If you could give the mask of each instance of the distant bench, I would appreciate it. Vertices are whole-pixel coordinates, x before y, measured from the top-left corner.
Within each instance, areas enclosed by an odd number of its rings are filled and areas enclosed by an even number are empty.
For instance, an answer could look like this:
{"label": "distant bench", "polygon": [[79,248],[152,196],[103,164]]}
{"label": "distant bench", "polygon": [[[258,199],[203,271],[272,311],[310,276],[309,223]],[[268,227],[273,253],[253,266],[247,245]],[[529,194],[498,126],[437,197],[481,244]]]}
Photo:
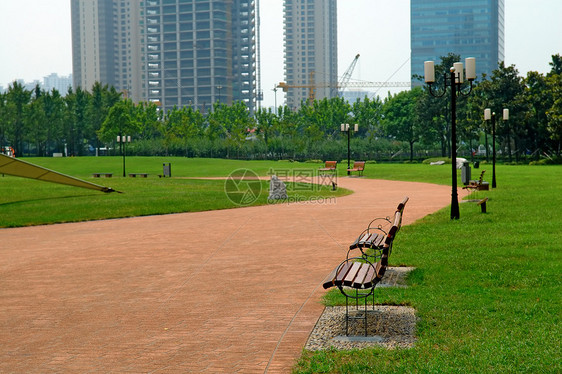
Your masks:
{"label": "distant bench", "polygon": [[95,178],[100,178],[102,176],[106,178],[111,178],[113,174],[111,173],[94,173],[91,175]]}
{"label": "distant bench", "polygon": [[319,173],[324,174],[332,174],[336,172],[337,168],[337,161],[325,161],[325,163],[324,168],[320,168],[318,169]]}
{"label": "distant bench", "polygon": [[355,161],[352,168],[347,169],[348,172],[358,172],[359,177],[360,176],[362,175],[365,168],[366,161]]}
{"label": "distant bench", "polygon": [[480,190],[489,190],[489,183],[484,181],[483,182],[483,177],[486,170],[483,170],[480,175],[479,180],[470,180],[468,185],[464,186],[463,189]]}
{"label": "distant bench", "polygon": [[138,177],[147,178],[148,174],[149,173],[129,173],[129,177],[133,177],[134,178],[138,176]]}

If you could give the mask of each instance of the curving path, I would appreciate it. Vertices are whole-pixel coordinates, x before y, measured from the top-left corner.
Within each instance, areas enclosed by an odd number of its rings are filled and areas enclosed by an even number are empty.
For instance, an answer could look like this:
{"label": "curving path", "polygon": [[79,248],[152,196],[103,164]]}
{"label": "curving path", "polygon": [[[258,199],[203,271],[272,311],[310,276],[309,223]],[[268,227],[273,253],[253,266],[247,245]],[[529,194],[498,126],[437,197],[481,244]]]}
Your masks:
{"label": "curving path", "polygon": [[323,293],[321,281],[345,255],[347,246],[373,217],[390,215],[405,195],[411,197],[404,215],[404,225],[450,204],[450,187],[429,184],[340,177],[339,186],[355,190],[353,194],[325,204],[299,203],[226,210],[0,230],[0,372],[29,373],[58,372],[175,373],[196,372],[219,373],[289,373],[323,309],[319,301]]}

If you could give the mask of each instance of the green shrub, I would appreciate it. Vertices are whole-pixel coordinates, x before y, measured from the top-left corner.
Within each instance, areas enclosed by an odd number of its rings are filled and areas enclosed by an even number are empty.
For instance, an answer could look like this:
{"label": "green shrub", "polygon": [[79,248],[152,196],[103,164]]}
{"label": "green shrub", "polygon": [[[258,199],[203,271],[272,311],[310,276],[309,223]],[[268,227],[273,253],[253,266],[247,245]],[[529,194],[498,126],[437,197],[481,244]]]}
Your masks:
{"label": "green shrub", "polygon": [[431,164],[432,162],[445,161],[446,164],[451,164],[451,160],[450,158],[442,157],[434,157],[432,158],[424,159],[422,163],[425,164]]}

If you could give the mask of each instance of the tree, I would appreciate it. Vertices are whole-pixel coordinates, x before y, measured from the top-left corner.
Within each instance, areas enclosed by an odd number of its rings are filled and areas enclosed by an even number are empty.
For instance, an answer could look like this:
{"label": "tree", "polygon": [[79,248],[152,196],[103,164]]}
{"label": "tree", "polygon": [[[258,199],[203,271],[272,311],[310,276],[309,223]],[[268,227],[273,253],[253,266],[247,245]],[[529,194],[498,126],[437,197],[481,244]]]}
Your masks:
{"label": "tree", "polygon": [[0,146],[6,145],[7,117],[8,119],[7,100],[7,94],[1,93],[0,94]]}
{"label": "tree", "polygon": [[551,72],[549,72],[549,75],[558,75],[562,74],[562,56],[559,54],[555,54],[557,55],[552,55],[552,60],[549,64],[551,67]]}
{"label": "tree", "polygon": [[115,141],[117,136],[135,136],[138,132],[138,124],[134,115],[134,104],[128,99],[117,102],[112,108],[111,108],[98,133],[99,138],[106,143],[111,143]]}
{"label": "tree", "polygon": [[359,135],[363,135],[367,137],[368,141],[370,142],[383,135],[382,123],[383,115],[383,103],[378,96],[373,99],[366,98],[362,101],[356,101],[351,108],[356,122],[360,124]]}
{"label": "tree", "polygon": [[[496,122],[498,135],[503,136],[505,148],[507,149],[509,160],[512,161],[512,141],[514,142],[516,151],[518,147],[518,139],[524,136],[524,99],[523,101],[524,88],[523,79],[519,76],[518,71],[514,65],[509,66],[505,66],[504,62],[500,62],[497,69],[492,72],[490,84],[486,86],[486,90],[484,94],[487,102],[487,107],[491,108],[497,115],[498,121]],[[510,117],[509,121],[501,121],[501,114],[504,107],[510,109]]]}
{"label": "tree", "polygon": [[525,146],[531,150],[538,160],[540,153],[539,149],[545,149],[548,145],[549,139],[547,111],[551,108],[554,102],[553,95],[553,91],[548,87],[547,78],[543,75],[534,71],[529,71],[524,81],[524,113],[525,132],[527,136],[523,139],[527,142]]}
{"label": "tree", "polygon": [[244,142],[250,131],[255,131],[256,124],[247,107],[243,102],[238,102],[234,103],[230,106],[216,102],[212,111],[207,117],[209,125],[208,129],[218,130],[217,134],[225,137],[227,145],[227,157],[230,157],[230,150],[235,150],[239,153],[241,145]]}
{"label": "tree", "polygon": [[34,93],[32,101],[30,103],[27,118],[27,131],[28,141],[35,143],[35,152],[36,156],[41,156],[46,155],[47,123],[44,107],[45,92],[41,90],[39,84],[37,84],[33,92]]}
{"label": "tree", "polygon": [[26,90],[22,85],[16,81],[8,87],[6,109],[7,119],[6,136],[12,139],[11,143],[12,143],[19,154],[24,154],[24,136],[25,116],[27,112],[31,96],[31,91]]}
{"label": "tree", "polygon": [[562,133],[562,74],[557,74],[549,77],[548,82],[548,86],[552,91],[554,101],[551,108],[547,112],[548,123],[547,128],[550,133],[550,136],[557,144],[556,152],[559,157],[561,155]]}
{"label": "tree", "polygon": [[155,103],[149,102],[139,103],[136,107],[136,121],[139,127],[139,135],[140,139],[145,140],[153,139],[162,135],[160,127],[162,119],[162,114],[158,107]]}
{"label": "tree", "polygon": [[409,91],[403,91],[393,96],[386,99],[383,108],[384,116],[383,125],[387,136],[391,136],[398,140],[407,142],[409,144],[410,156],[410,161],[413,161],[414,151],[414,144],[420,140],[424,129],[418,113],[418,104],[423,94],[422,87],[416,87]]}
{"label": "tree", "polygon": [[64,130],[67,147],[69,154],[73,156],[79,156],[85,154],[85,143],[84,143],[88,119],[87,116],[87,110],[89,105],[90,97],[89,93],[79,87],[74,91],[70,89],[64,100],[66,104],[65,126]]}
{"label": "tree", "polygon": [[557,143],[557,155],[561,156],[562,130],[562,57],[560,54],[552,55],[552,61],[550,64],[552,68],[551,72],[548,73],[547,82],[547,86],[552,95],[552,107],[546,111],[548,122],[547,129],[550,134],[550,138]]}
{"label": "tree", "polygon": [[262,135],[267,148],[268,144],[269,146],[270,139],[274,134],[275,129],[278,125],[279,120],[275,113],[271,109],[259,108],[255,114],[257,129],[258,134]]}

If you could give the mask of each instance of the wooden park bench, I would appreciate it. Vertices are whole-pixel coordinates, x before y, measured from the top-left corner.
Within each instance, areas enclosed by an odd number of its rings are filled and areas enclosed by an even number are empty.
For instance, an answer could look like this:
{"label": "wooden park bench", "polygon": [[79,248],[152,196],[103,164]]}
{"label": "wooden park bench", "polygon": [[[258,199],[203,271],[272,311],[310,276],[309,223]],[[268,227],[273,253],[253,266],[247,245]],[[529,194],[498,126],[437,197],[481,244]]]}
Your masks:
{"label": "wooden park bench", "polygon": [[[367,333],[367,298],[372,295],[374,308],[374,288],[382,279],[386,271],[394,240],[401,226],[404,208],[410,198],[406,197],[398,204],[392,223],[389,217],[382,219],[390,228],[378,223],[374,227],[374,222],[378,222],[379,218],[371,221],[367,230],[365,230],[351,246],[345,260],[338,265],[328,276],[322,284],[325,289],[337,287],[346,298],[346,335],[349,335],[349,319],[364,319],[365,337]],[[364,299],[364,311],[362,317],[349,317],[349,303],[350,299],[355,300],[357,309],[359,305],[359,300]],[[360,240],[371,234],[369,230],[373,230],[372,235],[377,237],[369,244]],[[362,256],[349,257],[351,251],[356,248],[360,248]],[[374,249],[375,255],[367,254],[363,248]]]}
{"label": "wooden park bench", "polygon": [[348,172],[357,172],[360,177],[362,175],[365,168],[366,161],[355,161],[352,168],[347,169]]}
{"label": "wooden park bench", "polygon": [[363,257],[367,258],[372,257],[380,257],[381,251],[383,247],[390,228],[395,226],[399,231],[401,227],[403,212],[408,201],[409,197],[406,196],[398,205],[392,221],[390,217],[380,218],[376,218],[370,222],[368,226],[349,247],[348,254],[348,258],[351,251],[358,248],[361,252]]}
{"label": "wooden park bench", "polygon": [[323,168],[319,168],[318,170],[319,184],[323,184],[332,185],[332,189],[336,191],[337,185],[337,161],[325,161],[325,164]]}
{"label": "wooden park bench", "polygon": [[[489,183],[484,181],[483,182],[483,177],[486,170],[483,170],[480,175],[479,180],[471,180],[468,185],[464,186],[463,189],[471,190],[476,191],[485,190],[489,190]],[[470,202],[475,202],[481,209],[481,213],[486,213],[487,209],[486,204],[488,200],[488,197],[483,198],[479,198],[474,200],[466,200]]]}
{"label": "wooden park bench", "polygon": [[106,178],[110,178],[112,177],[112,173],[94,173],[91,175],[95,178],[101,178],[99,177],[104,176]]}
{"label": "wooden park bench", "polygon": [[483,170],[480,175],[479,180],[473,180],[469,181],[469,184],[463,187],[463,189],[480,190],[489,190],[489,183],[484,181],[483,182],[483,177],[486,170]]}
{"label": "wooden park bench", "polygon": [[[382,279],[386,271],[388,264],[388,259],[394,238],[398,228],[393,226],[386,237],[382,250],[381,256],[376,263],[367,260],[363,257],[357,257],[347,258],[334,269],[323,282],[323,288],[326,289],[333,287],[337,287],[346,298],[346,335],[349,335],[349,319],[364,319],[365,336],[367,336],[367,298],[372,295],[374,304],[374,291],[375,287]],[[355,300],[356,307],[358,308],[359,300],[363,299],[364,303],[364,310],[361,316],[356,316],[350,317],[349,312],[349,300]]]}
{"label": "wooden park bench", "polygon": [[133,177],[133,178],[138,176],[143,178],[147,178],[148,174],[149,173],[129,173],[129,177]]}
{"label": "wooden park bench", "polygon": [[320,168],[318,169],[319,173],[324,174],[335,174],[337,169],[337,161],[325,161],[325,164],[323,168]]}

